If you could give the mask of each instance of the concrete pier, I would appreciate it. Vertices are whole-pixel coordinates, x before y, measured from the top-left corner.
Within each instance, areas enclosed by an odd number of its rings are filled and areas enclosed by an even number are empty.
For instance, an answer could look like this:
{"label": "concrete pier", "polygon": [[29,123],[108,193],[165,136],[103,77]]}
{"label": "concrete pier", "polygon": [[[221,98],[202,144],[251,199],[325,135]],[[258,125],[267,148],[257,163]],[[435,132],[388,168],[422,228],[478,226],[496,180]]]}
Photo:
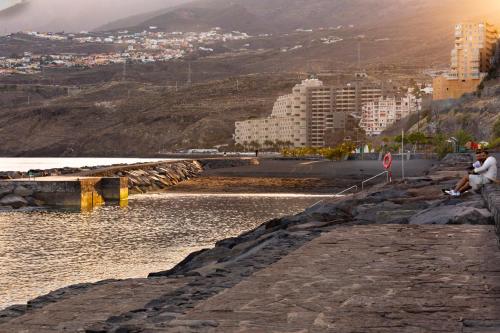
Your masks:
{"label": "concrete pier", "polygon": [[28,202],[35,201],[44,206],[61,207],[70,207],[79,208],[83,210],[88,210],[106,203],[118,204],[124,201],[128,200],[128,181],[127,177],[43,177],[34,179],[22,179],[6,180],[0,181],[0,190],[4,193],[11,192],[11,198],[22,198]]}

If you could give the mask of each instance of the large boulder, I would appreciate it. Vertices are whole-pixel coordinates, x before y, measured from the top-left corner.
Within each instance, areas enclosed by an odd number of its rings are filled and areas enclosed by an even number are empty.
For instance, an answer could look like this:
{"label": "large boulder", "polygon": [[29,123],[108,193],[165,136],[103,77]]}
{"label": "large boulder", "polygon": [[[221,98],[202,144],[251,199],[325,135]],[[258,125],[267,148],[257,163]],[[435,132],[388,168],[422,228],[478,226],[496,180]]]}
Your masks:
{"label": "large boulder", "polygon": [[34,193],[34,191],[33,190],[20,185],[21,186],[17,186],[14,191],[14,194],[19,196],[24,197],[32,196]]}
{"label": "large boulder", "polygon": [[391,201],[385,201],[379,204],[366,204],[360,205],[353,209],[353,214],[356,221],[363,223],[390,224],[407,224],[410,217],[414,215],[418,212],[429,207],[428,202],[413,202],[402,204],[397,204]]}
{"label": "large boulder", "polygon": [[391,210],[389,211],[380,211],[376,212],[375,217],[375,223],[380,224],[407,224],[410,217],[414,215],[418,210]]}
{"label": "large boulder", "polygon": [[372,193],[365,198],[364,201],[368,203],[378,203],[383,202],[387,200],[398,199],[407,198],[411,195],[405,190],[396,188],[390,188],[378,192]]}
{"label": "large boulder", "polygon": [[446,205],[428,209],[416,214],[410,218],[409,223],[418,225],[431,224],[438,224],[442,225],[449,224],[465,224],[486,225],[492,223],[492,214],[486,209],[479,209],[474,207],[460,206],[450,206]]}
{"label": "large boulder", "polygon": [[28,205],[28,202],[22,197],[14,194],[11,194],[7,195],[1,199],[0,200],[0,205],[5,206],[9,206],[17,209]]}
{"label": "large boulder", "polygon": [[11,194],[14,190],[14,186],[11,184],[0,184],[0,198],[8,194]]}

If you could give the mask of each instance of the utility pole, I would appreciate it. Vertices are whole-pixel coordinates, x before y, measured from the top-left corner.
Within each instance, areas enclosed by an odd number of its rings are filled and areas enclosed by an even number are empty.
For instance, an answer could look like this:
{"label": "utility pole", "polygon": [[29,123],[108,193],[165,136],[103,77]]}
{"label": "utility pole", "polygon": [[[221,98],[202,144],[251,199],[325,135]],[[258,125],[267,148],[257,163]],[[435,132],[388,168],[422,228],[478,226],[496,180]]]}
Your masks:
{"label": "utility pole", "polygon": [[126,66],[127,64],[126,59],[123,64],[122,80],[123,81],[125,81],[127,73],[127,69]]}
{"label": "utility pole", "polygon": [[236,90],[239,91],[239,81],[237,78],[236,83]]}
{"label": "utility pole", "polygon": [[401,154],[402,172],[402,180],[406,179],[405,178],[405,174],[404,161],[404,130],[402,130],[402,143]]}
{"label": "utility pole", "polygon": [[357,60],[358,70],[360,73],[361,69],[361,42],[362,41],[358,40],[357,49]]}
{"label": "utility pole", "polygon": [[188,66],[188,76],[187,85],[190,87],[192,83],[192,71],[191,64],[189,61]]}
{"label": "utility pole", "polygon": [[417,132],[420,133],[420,112],[421,111],[417,110],[417,115],[418,119],[417,126]]}

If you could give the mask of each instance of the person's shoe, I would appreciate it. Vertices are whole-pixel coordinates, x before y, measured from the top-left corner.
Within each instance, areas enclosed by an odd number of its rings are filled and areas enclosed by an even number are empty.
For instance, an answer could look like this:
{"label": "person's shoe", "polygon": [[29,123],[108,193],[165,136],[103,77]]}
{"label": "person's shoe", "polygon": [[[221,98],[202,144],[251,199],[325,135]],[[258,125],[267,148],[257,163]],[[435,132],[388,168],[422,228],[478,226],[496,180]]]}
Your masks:
{"label": "person's shoe", "polygon": [[443,190],[444,193],[453,197],[460,197],[461,193],[453,189],[451,190]]}
{"label": "person's shoe", "polygon": [[444,191],[442,192],[448,195],[453,196],[453,193],[456,192],[452,189],[448,190],[443,189],[442,191]]}

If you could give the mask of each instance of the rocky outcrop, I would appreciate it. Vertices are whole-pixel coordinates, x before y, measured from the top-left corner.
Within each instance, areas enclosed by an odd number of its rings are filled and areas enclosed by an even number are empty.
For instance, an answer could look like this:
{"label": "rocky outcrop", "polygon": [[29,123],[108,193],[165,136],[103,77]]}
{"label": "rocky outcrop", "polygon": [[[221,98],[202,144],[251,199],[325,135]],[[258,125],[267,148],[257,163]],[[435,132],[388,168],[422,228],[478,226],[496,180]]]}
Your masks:
{"label": "rocky outcrop", "polygon": [[468,224],[487,225],[492,224],[492,214],[486,209],[479,209],[474,207],[460,206],[456,205],[456,206],[445,205],[425,210],[411,217],[409,221],[410,224],[441,224],[439,225],[448,224]]}

